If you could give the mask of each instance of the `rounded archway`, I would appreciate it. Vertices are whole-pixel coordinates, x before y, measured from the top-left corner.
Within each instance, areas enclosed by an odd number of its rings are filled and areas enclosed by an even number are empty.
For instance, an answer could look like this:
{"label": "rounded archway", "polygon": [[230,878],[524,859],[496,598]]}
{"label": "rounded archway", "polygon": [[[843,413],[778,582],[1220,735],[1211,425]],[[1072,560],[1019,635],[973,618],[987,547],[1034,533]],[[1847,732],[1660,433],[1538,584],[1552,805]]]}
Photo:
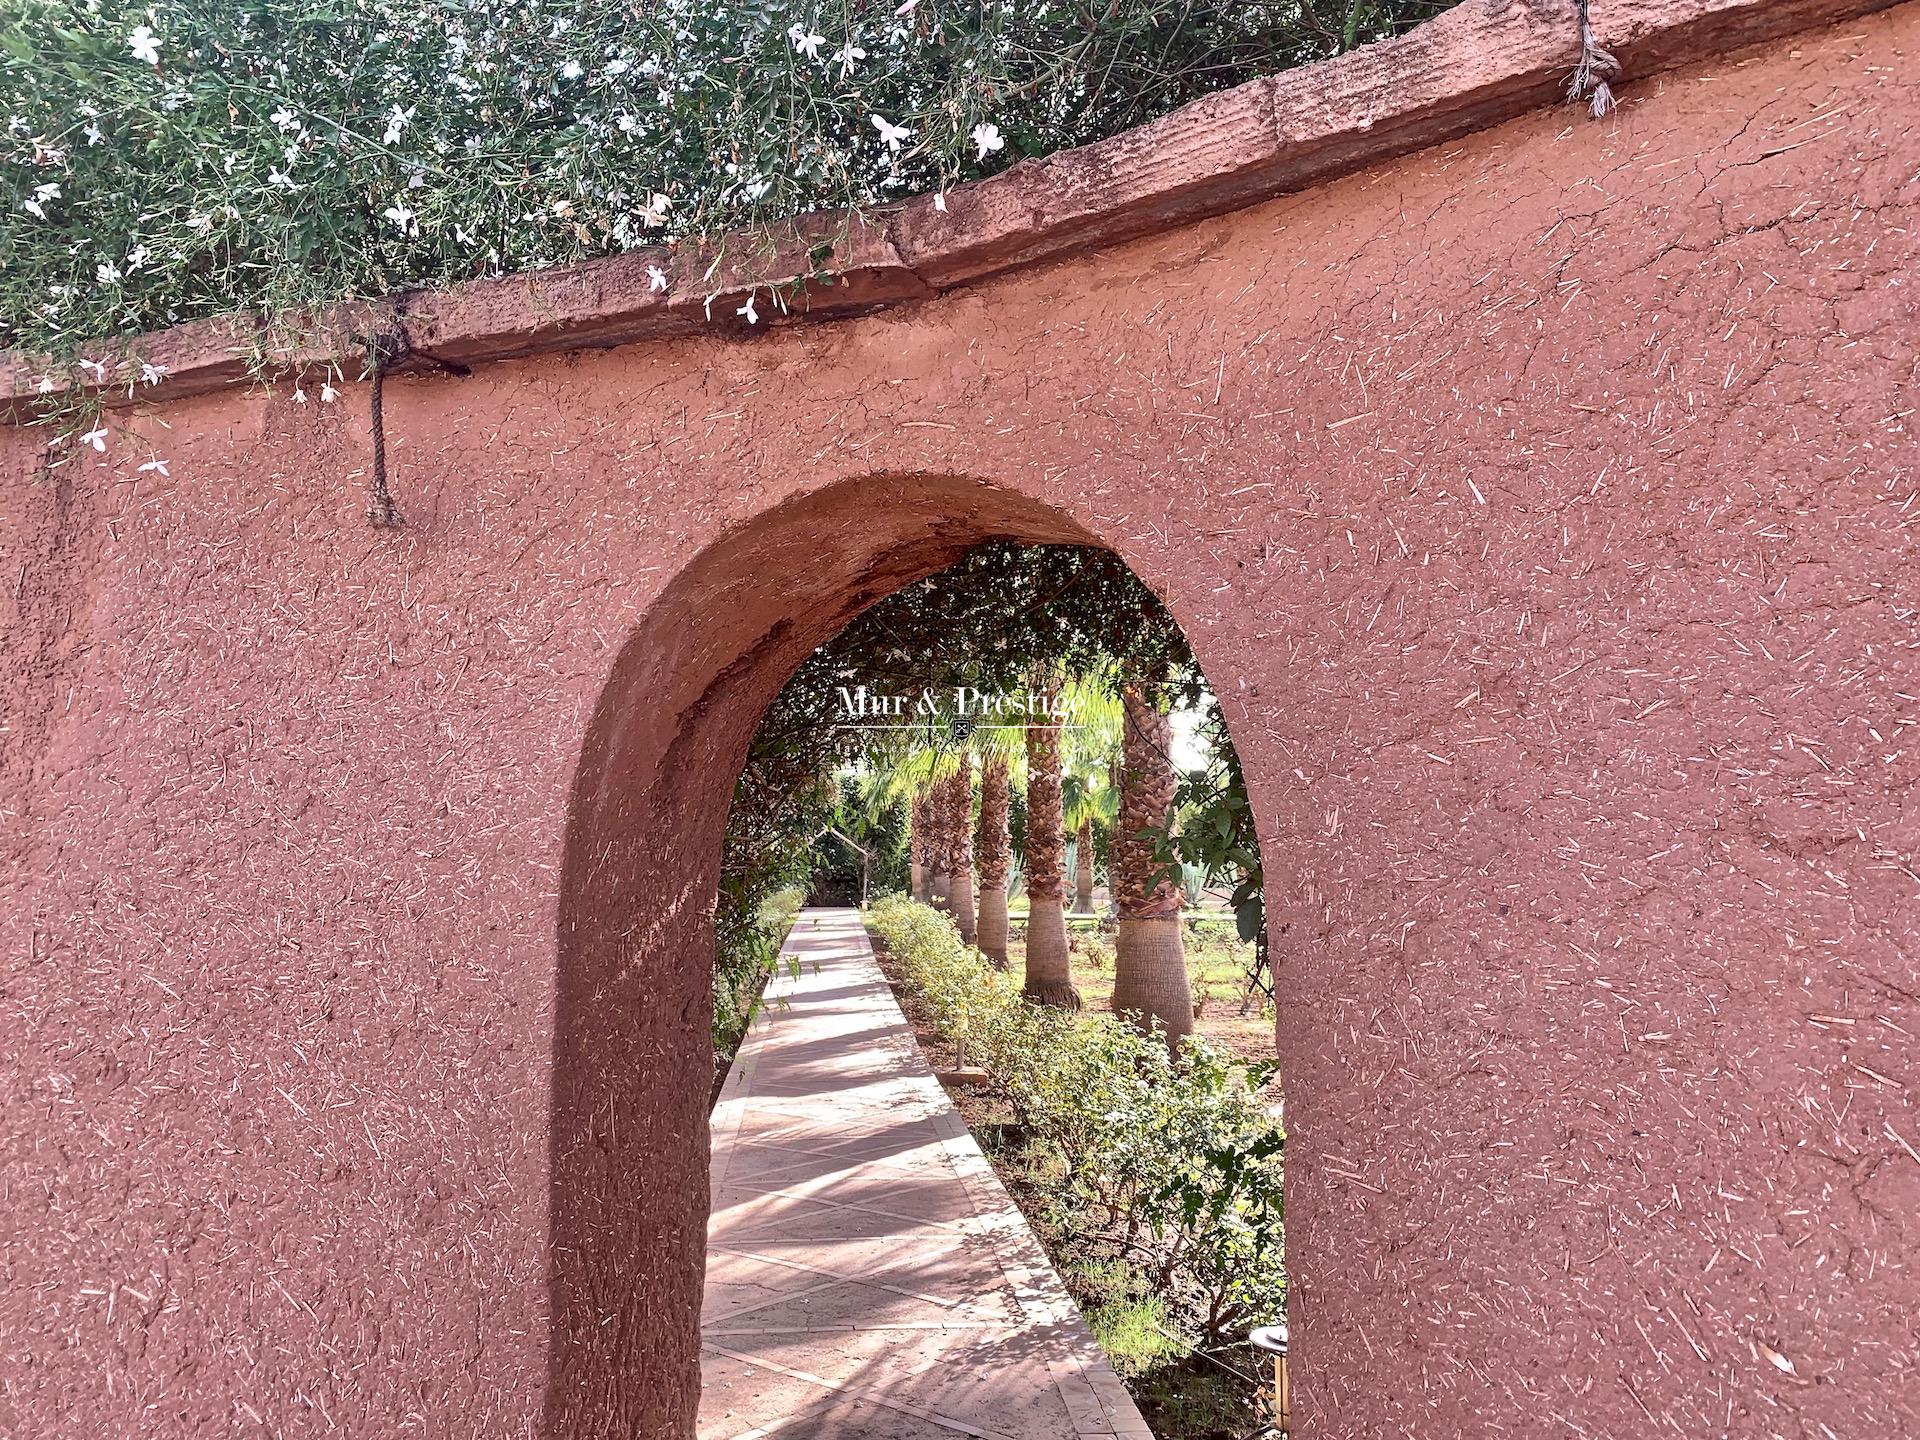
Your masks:
{"label": "rounded archway", "polygon": [[551,1330],[546,1428],[551,1435],[688,1435],[699,1398],[698,1331],[707,1207],[712,908],[729,799],[759,717],[800,662],[862,610],[989,541],[1107,546],[1060,510],[999,486],[961,477],[884,474],[835,483],[774,508],[710,544],[671,581],[618,653],[588,729],[571,796],[560,904],[549,1196]]}

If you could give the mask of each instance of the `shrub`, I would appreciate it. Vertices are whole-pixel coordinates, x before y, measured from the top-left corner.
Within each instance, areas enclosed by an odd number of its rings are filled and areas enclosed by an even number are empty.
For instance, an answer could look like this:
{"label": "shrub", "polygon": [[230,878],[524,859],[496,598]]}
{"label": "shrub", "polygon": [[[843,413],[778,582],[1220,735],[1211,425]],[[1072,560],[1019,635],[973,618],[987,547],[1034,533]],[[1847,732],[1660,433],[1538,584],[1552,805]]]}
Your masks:
{"label": "shrub", "polygon": [[1285,1297],[1282,1184],[1283,1128],[1257,1097],[1274,1067],[1230,1060],[1199,1039],[1186,1041],[1173,1059],[1163,1042],[1107,1016],[1070,1013],[1024,1002],[1013,977],[997,971],[961,941],[950,919],[910,900],[890,897],[868,914],[942,1038],[990,1074],[993,1088],[1033,1137],[1060,1159],[1043,1182],[1083,1235],[1118,1247],[1161,1299],[1207,1342],[1280,1315]]}
{"label": "shrub", "polygon": [[790,886],[777,891],[763,902],[760,908],[758,920],[763,930],[776,934],[782,943],[800,910],[805,905],[805,891],[798,887]]}
{"label": "shrub", "polygon": [[716,959],[713,982],[714,1001],[712,1031],[717,1063],[723,1068],[729,1063],[759,1004],[759,996],[806,896],[803,890],[790,885],[772,892],[752,906],[751,919],[731,913],[724,904],[716,925]]}
{"label": "shrub", "polygon": [[607,0],[470,0],[429,6],[412,0],[248,0],[13,0],[0,13],[0,344],[70,352],[83,341],[215,314],[296,310],[340,299],[615,254],[673,238],[761,226],[812,208],[870,207],[1126,129],[1216,89],[1396,32],[1452,0],[1370,0],[1332,27],[1304,7],[1215,0],[1130,0],[1126,5],[827,5],[771,0],[746,5],[630,4]]}

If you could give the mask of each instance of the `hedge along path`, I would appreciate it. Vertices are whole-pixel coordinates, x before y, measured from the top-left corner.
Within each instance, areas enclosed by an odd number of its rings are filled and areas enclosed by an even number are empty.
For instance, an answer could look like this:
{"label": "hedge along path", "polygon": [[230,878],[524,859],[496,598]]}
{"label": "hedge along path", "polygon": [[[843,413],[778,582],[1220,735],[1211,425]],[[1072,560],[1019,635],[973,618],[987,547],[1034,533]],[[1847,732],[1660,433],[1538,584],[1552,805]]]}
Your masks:
{"label": "hedge along path", "polygon": [[911,1440],[964,1436],[1001,1440],[1151,1436],[1038,1244],[919,1051],[853,909],[808,909],[791,931],[761,1014],[735,1060],[713,1116],[712,1202],[703,1324],[700,1440],[740,1440],[787,1430]]}

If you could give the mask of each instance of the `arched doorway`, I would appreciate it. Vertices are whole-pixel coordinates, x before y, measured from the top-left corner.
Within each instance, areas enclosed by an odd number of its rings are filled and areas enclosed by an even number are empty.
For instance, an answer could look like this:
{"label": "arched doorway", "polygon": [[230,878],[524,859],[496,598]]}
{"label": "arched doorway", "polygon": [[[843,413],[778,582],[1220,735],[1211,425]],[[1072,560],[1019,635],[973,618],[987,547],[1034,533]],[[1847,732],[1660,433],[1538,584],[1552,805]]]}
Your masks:
{"label": "arched doorway", "polygon": [[699,1394],[698,1331],[707,1203],[710,968],[713,897],[731,788],[760,715],[799,662],[861,610],[990,540],[1100,546],[1107,542],[1059,510],[999,486],[952,476],[878,475],[835,484],[775,508],[706,547],[667,587],[616,658],[584,743],[571,801],[561,895],[549,1205],[551,1327],[546,1432],[554,1436],[690,1434]]}

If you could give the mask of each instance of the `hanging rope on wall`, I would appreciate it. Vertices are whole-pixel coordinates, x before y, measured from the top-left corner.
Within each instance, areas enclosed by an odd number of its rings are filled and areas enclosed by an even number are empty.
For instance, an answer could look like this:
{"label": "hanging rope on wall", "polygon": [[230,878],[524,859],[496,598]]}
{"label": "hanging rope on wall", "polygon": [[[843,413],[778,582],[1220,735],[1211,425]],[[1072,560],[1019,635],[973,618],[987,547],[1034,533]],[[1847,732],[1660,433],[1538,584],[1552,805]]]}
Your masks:
{"label": "hanging rope on wall", "polygon": [[389,365],[406,355],[407,343],[404,331],[397,329],[369,336],[366,343],[370,374],[370,412],[372,447],[372,459],[367,516],[369,523],[376,528],[399,528],[404,523],[390,490],[386,472],[386,451],[383,414],[384,375]]}
{"label": "hanging rope on wall", "polygon": [[1567,98],[1570,104],[1587,100],[1592,117],[1599,120],[1616,109],[1616,101],[1609,81],[1622,76],[1622,66],[1617,57],[1598,44],[1592,27],[1588,0],[1576,0],[1581,50],[1580,58],[1569,80]]}

